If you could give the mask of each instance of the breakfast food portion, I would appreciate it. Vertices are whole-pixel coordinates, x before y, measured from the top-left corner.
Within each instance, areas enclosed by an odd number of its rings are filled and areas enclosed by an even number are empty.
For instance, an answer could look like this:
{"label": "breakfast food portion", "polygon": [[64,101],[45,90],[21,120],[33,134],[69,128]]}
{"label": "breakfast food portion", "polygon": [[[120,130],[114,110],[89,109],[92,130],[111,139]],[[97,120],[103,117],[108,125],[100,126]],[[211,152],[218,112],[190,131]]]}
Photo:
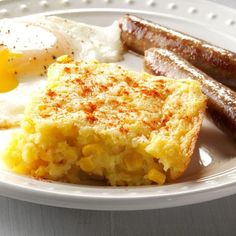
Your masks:
{"label": "breakfast food portion", "polygon": [[31,95],[43,85],[44,80],[43,76],[46,74],[47,68],[57,57],[65,54],[73,56],[76,59],[96,59],[102,62],[115,62],[123,59],[123,47],[120,38],[120,31],[118,22],[115,22],[111,25],[107,27],[101,27],[80,23],[59,17],[53,16],[32,16],[17,18],[0,20],[0,41],[1,45],[0,52],[0,104],[1,108],[0,119],[0,129],[6,129],[18,126],[23,115],[24,110]]}
{"label": "breakfast food portion", "polygon": [[57,63],[52,64],[49,69],[46,88],[38,92],[27,107],[21,125],[21,130],[14,135],[4,155],[4,160],[13,171],[22,174],[30,175],[39,178],[74,183],[79,183],[89,179],[101,180],[115,186],[126,185],[162,184],[175,179],[183,174],[189,163],[201,125],[207,101],[201,91],[199,82],[186,79],[178,80],[125,70],[119,66],[111,63],[100,63],[96,61],[73,61],[67,56],[59,58]]}

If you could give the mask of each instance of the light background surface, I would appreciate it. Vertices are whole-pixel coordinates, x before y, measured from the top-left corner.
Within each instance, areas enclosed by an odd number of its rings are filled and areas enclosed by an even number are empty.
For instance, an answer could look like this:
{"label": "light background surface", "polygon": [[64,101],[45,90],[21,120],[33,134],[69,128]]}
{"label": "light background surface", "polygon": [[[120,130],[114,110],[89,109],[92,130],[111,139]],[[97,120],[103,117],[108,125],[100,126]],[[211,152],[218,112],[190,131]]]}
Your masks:
{"label": "light background surface", "polygon": [[[168,235],[208,235],[224,235],[236,235],[236,194],[229,197],[205,203],[188,206],[166,209],[142,211],[124,212],[110,212],[96,211],[76,210],[52,207],[38,205],[24,202],[3,197],[0,197],[0,236],[36,236],[53,235],[57,236],[84,235],[99,235],[103,236],[110,235],[124,236],[129,235],[159,235],[163,236]],[[213,1],[236,8],[236,0],[211,0]]]}

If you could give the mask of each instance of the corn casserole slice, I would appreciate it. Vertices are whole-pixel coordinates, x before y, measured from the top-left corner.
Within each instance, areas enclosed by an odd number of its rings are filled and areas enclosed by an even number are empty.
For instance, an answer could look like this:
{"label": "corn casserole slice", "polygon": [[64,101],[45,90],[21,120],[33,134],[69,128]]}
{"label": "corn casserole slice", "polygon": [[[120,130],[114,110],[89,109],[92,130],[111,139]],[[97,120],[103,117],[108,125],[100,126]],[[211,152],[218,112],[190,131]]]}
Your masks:
{"label": "corn casserole slice", "polygon": [[8,166],[15,172],[45,179],[74,183],[80,183],[91,179],[100,180],[111,185],[142,185],[154,183],[161,184],[179,177],[185,170],[190,160],[202,121],[206,103],[205,97],[202,93],[198,82],[191,80],[173,80],[168,78],[152,76],[146,73],[138,73],[126,70],[114,64],[80,61],[73,61],[67,56],[59,58],[57,62],[51,65],[48,71],[47,89],[38,92],[26,109],[21,125],[21,130],[14,135],[4,155],[4,159]]}

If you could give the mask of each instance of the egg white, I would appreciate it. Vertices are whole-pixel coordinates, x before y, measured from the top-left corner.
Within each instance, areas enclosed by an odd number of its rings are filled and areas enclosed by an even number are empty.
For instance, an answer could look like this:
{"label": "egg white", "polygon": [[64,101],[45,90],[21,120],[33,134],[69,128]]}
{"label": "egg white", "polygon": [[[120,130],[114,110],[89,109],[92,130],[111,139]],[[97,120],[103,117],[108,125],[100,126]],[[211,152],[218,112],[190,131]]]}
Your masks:
{"label": "egg white", "polygon": [[33,94],[37,93],[38,90],[43,88],[45,85],[46,81],[44,78],[40,77],[38,78],[21,78],[21,81],[16,89],[13,90],[6,93],[0,93],[0,105],[1,109],[0,118],[0,129],[7,128],[15,127],[19,125],[20,120],[22,119],[25,107]]}

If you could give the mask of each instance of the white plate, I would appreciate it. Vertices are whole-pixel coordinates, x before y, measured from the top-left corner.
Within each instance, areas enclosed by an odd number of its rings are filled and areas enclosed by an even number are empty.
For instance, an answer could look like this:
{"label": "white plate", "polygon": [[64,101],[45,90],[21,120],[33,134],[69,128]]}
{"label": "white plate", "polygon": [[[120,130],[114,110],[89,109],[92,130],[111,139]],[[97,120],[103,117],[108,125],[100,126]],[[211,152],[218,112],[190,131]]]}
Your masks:
{"label": "white plate", "polygon": [[[72,208],[107,210],[131,210],[170,207],[195,203],[218,198],[236,193],[236,145],[205,119],[190,167],[184,177],[180,179],[178,183],[162,186],[126,187],[102,187],[84,186],[44,182],[14,174],[0,167],[0,195],[37,203]],[[95,1],[57,0],[47,1],[4,1],[0,3],[0,14],[4,17],[11,17],[39,13],[45,11],[44,14],[53,14],[88,23],[102,25],[107,25],[127,12],[132,12],[145,18],[153,20],[207,40],[220,46],[236,51],[236,11],[210,2],[200,1],[178,0],[178,3],[166,1],[137,1],[131,0],[127,1],[117,0]],[[130,69],[142,70],[141,60],[131,55],[126,55],[125,61],[121,63]]]}

